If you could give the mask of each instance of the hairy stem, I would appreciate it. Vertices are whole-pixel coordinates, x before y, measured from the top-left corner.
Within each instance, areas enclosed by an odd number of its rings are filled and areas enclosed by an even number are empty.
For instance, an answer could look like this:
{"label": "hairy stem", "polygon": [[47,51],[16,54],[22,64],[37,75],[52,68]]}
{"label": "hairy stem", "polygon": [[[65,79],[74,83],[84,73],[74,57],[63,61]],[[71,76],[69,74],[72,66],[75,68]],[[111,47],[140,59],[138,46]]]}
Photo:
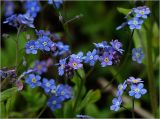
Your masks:
{"label": "hairy stem", "polygon": [[22,26],[21,25],[18,29],[17,33],[16,42],[16,63],[15,64],[16,68],[16,72],[19,72],[17,71],[18,67],[18,59],[19,55],[18,57],[19,47],[19,37]]}

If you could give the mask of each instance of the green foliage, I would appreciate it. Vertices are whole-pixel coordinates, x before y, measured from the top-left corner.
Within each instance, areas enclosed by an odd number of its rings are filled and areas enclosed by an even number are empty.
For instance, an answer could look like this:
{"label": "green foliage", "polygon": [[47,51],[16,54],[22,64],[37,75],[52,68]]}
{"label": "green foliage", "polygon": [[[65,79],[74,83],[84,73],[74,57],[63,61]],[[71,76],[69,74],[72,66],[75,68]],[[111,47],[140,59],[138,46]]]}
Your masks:
{"label": "green foliage", "polygon": [[27,106],[25,111],[29,112],[27,113],[32,113],[36,112],[44,106],[46,105],[46,99],[47,99],[45,95],[41,92],[39,92],[37,88],[33,89],[28,86],[27,85],[27,90],[25,90],[22,92],[22,96],[24,97],[28,105],[25,106]]}
{"label": "green foliage", "polygon": [[98,89],[94,91],[92,90],[88,91],[88,92],[81,102],[78,107],[78,111],[80,112],[86,105],[94,103],[98,101],[101,97],[100,89],[99,91]]}
{"label": "green foliage", "polygon": [[[1,62],[1,68],[2,67],[11,67],[15,66],[16,52],[16,43],[15,41],[17,37],[16,34],[9,34],[9,37],[8,38],[4,38],[4,44],[6,44],[6,47],[5,48],[0,50],[0,55],[2,64]],[[25,43],[27,42],[26,37],[27,33],[28,34],[32,36],[33,35],[33,31],[28,31],[24,32],[21,32],[19,38],[19,55],[18,60],[21,65],[23,58],[24,57],[26,57],[25,52]],[[29,57],[33,57],[33,55],[29,56]],[[28,55],[26,59],[28,60],[28,59]]]}
{"label": "green foliage", "polygon": [[121,14],[127,15],[131,10],[132,9],[128,9],[117,7],[118,12],[123,13]]}
{"label": "green foliage", "polygon": [[16,94],[18,90],[17,91],[17,87],[13,87],[13,88],[8,89],[0,93],[1,97],[0,95],[0,102],[4,101]]}
{"label": "green foliage", "polygon": [[8,89],[0,93],[1,96],[0,97],[1,108],[0,111],[1,115],[0,113],[0,117],[4,117],[2,118],[7,117],[8,117],[10,110],[13,108],[15,100],[16,94],[18,90],[17,91],[17,87],[13,87],[13,88]]}
{"label": "green foliage", "polygon": [[0,111],[0,118],[6,118],[7,116],[6,112],[6,108],[4,102],[0,102],[0,108],[1,106]]}

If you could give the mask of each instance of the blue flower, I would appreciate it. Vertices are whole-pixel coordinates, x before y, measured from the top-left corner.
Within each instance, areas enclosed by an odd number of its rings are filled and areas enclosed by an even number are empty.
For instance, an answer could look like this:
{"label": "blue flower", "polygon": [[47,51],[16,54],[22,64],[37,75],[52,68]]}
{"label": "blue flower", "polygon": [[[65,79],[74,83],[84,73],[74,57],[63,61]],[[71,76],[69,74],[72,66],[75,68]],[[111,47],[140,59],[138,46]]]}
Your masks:
{"label": "blue flower", "polygon": [[127,87],[126,80],[123,84],[119,84],[118,87],[118,91],[116,93],[117,96],[121,96],[126,88]]}
{"label": "blue flower", "polygon": [[143,48],[136,48],[138,49],[134,48],[132,50],[132,60],[138,62],[138,63],[142,63],[143,57],[144,59],[144,55],[142,49]]}
{"label": "blue flower", "polygon": [[141,83],[137,85],[132,84],[134,85],[131,85],[131,91],[129,91],[129,95],[132,97],[137,98],[135,99],[139,99],[141,96],[142,95],[147,93],[147,90],[142,87],[144,87],[143,83]]}
{"label": "blue flower", "polygon": [[79,53],[70,55],[71,58],[78,59],[82,62],[83,60],[83,52],[77,52]]}
{"label": "blue flower", "polygon": [[121,25],[116,28],[116,30],[120,30],[121,29],[128,24],[126,23],[128,22],[125,22],[121,24]]}
{"label": "blue flower", "polygon": [[60,5],[63,4],[63,0],[48,0],[48,4],[54,4],[57,9],[58,9],[62,6]]}
{"label": "blue flower", "polygon": [[118,98],[114,98],[112,101],[113,105],[110,106],[110,110],[118,111],[122,102],[122,100],[119,96]]}
{"label": "blue flower", "polygon": [[48,0],[48,4],[53,4],[53,0]]}
{"label": "blue flower", "polygon": [[51,91],[52,89],[56,87],[55,82],[53,79],[48,80],[45,78],[43,78],[43,80],[42,85],[41,85],[45,92],[47,93]]}
{"label": "blue flower", "polygon": [[53,0],[55,5],[58,10],[63,2],[63,0]]}
{"label": "blue flower", "polygon": [[64,100],[69,99],[72,97],[72,90],[70,86],[61,84],[57,86],[56,95],[62,99],[60,100]]}
{"label": "blue flower", "polygon": [[36,43],[37,47],[42,50],[49,51],[50,51],[51,47],[54,43],[46,36],[43,36],[39,38]]}
{"label": "blue flower", "polygon": [[38,1],[28,1],[30,0],[26,1],[25,5],[26,13],[29,14],[31,15],[29,16],[36,17],[37,15],[37,14],[40,10],[41,9]]}
{"label": "blue flower", "polygon": [[96,60],[97,61],[99,57],[97,54],[97,51],[94,49],[91,53],[90,50],[87,54],[87,56],[85,56],[84,61],[85,63],[89,63],[91,65],[89,66],[94,66]]}
{"label": "blue flower", "polygon": [[45,61],[35,61],[34,68],[33,66],[34,71],[38,73],[38,74],[42,74],[42,73],[47,71],[47,66]]}
{"label": "blue flower", "polygon": [[57,56],[62,55],[66,53],[69,53],[70,52],[69,47],[69,45],[65,45],[61,42],[57,42],[56,45],[56,49],[57,47],[56,52],[53,53],[54,56]]}
{"label": "blue flower", "polygon": [[132,30],[133,29],[141,29],[141,25],[143,22],[144,21],[140,19],[135,17],[135,18],[132,19],[128,21],[129,28]]}
{"label": "blue flower", "polygon": [[142,79],[138,78],[130,77],[127,79],[127,82],[131,84],[135,84],[143,82]]}
{"label": "blue flower", "polygon": [[22,25],[28,26],[29,27],[34,28],[33,21],[35,20],[27,14],[20,14],[17,16],[18,15],[13,15],[5,19],[7,20],[2,23],[7,23],[12,26],[14,27],[18,27]]}
{"label": "blue flower", "polygon": [[33,88],[37,86],[41,86],[41,82],[40,81],[41,77],[39,75],[29,74],[29,75],[25,80],[26,83],[30,85],[31,88]]}
{"label": "blue flower", "polygon": [[81,62],[83,61],[79,58],[71,57],[69,61],[68,65],[74,69],[75,71],[75,69],[79,69],[83,67],[83,64]]}
{"label": "blue flower", "polygon": [[10,16],[14,13],[14,9],[15,7],[14,2],[10,1],[4,1],[5,3],[5,9],[4,7],[5,11],[4,9],[5,15],[5,17],[9,17]]}
{"label": "blue flower", "polygon": [[29,54],[37,54],[37,47],[34,40],[31,40],[27,42],[25,46],[26,50],[26,53]]}
{"label": "blue flower", "polygon": [[78,114],[77,116],[76,114],[76,118],[81,119],[94,119],[94,118],[87,115],[82,115]]}
{"label": "blue flower", "polygon": [[29,26],[27,27],[35,28],[33,24],[34,18],[33,20],[33,16],[32,18],[29,14],[19,14],[17,17],[17,22],[18,20],[19,24]]}
{"label": "blue flower", "polygon": [[145,20],[150,13],[150,9],[148,7],[144,6],[141,6],[139,7],[131,9],[135,12],[136,15],[134,16],[138,18],[144,18]]}
{"label": "blue flower", "polygon": [[55,109],[60,109],[62,105],[61,105],[63,100],[59,97],[53,96],[48,100],[47,104],[51,109],[53,111],[57,110]]}
{"label": "blue flower", "polygon": [[114,49],[122,54],[124,50],[122,48],[122,43],[117,40],[112,40],[110,43]]}
{"label": "blue flower", "polygon": [[52,34],[48,31],[41,30],[37,31],[39,30],[34,30],[36,31],[36,35],[40,37],[45,36],[50,36]]}
{"label": "blue flower", "polygon": [[17,21],[17,14],[16,16],[15,14],[7,18],[6,19],[3,23],[6,24],[7,23],[12,26],[14,27],[18,27],[19,25],[19,23]]}
{"label": "blue flower", "polygon": [[108,46],[106,41],[102,41],[101,43],[93,43],[96,47],[97,48],[107,48]]}
{"label": "blue flower", "polygon": [[66,58],[64,59],[59,60],[59,64],[57,65],[59,65],[58,69],[58,73],[61,77],[64,73],[64,71],[66,63]]}
{"label": "blue flower", "polygon": [[112,65],[112,58],[113,56],[108,54],[107,52],[104,52],[103,57],[102,55],[99,59],[101,62],[101,66],[104,67],[110,65]]}

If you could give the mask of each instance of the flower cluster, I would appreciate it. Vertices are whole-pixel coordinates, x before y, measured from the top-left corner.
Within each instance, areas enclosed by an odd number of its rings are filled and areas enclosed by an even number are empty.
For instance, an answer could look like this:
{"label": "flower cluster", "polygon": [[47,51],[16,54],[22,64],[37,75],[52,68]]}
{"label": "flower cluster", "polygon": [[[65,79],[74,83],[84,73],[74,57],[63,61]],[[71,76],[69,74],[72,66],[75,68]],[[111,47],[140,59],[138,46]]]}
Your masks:
{"label": "flower cluster", "polygon": [[60,39],[59,38],[60,37],[55,37],[55,34],[52,35],[49,31],[39,30],[40,31],[36,30],[36,35],[37,33],[38,39],[36,40],[29,40],[26,44],[25,49],[26,47],[26,53],[29,54],[37,54],[37,50],[46,51],[46,52],[50,52],[54,55],[52,56],[61,56],[65,54],[69,54],[70,53],[69,46],[67,45],[65,45],[61,42],[60,41],[58,42],[53,42],[52,39],[55,38],[55,39],[58,38],[58,41]]}
{"label": "flower cluster", "polygon": [[72,89],[69,85],[65,85],[61,84],[57,85],[56,84],[54,79],[47,80],[49,79],[44,78],[42,79],[40,75],[36,75],[32,73],[31,74],[30,73],[26,79],[25,77],[25,82],[30,85],[31,88],[34,88],[38,86],[43,88],[46,94],[48,94],[50,97],[47,103],[47,104],[51,109],[53,111],[57,109],[61,108],[62,103],[66,100],[70,99],[72,96]]}
{"label": "flower cluster", "polygon": [[34,19],[36,17],[38,12],[39,12],[41,8],[40,9],[39,1],[38,0],[32,1],[29,0],[25,2],[24,7],[26,11],[26,13],[33,17]]}
{"label": "flower cluster", "polygon": [[116,28],[118,30],[122,28],[126,25],[128,24],[128,25],[131,30],[134,29],[141,29],[141,26],[145,19],[147,19],[147,18],[150,13],[150,9],[146,6],[140,6],[136,8],[133,8],[125,18],[128,18],[128,21],[123,23],[119,26]]}
{"label": "flower cluster", "polygon": [[7,23],[12,26],[17,28],[23,25],[23,26],[27,26],[33,28],[34,28],[33,21],[34,21],[33,17],[32,17],[28,14],[23,14],[15,15],[15,14],[11,16],[5,19],[7,20],[2,23]]}
{"label": "flower cluster", "polygon": [[142,63],[143,58],[144,60],[144,55],[142,49],[143,48],[133,48],[132,51],[132,60],[138,62],[138,63]]}
{"label": "flower cluster", "polygon": [[79,69],[83,67],[83,63],[89,63],[90,66],[94,66],[95,62],[100,61],[102,67],[105,67],[111,65],[116,64],[120,62],[120,59],[123,53],[122,44],[122,43],[117,40],[113,40],[110,42],[110,46],[106,41],[104,41],[100,43],[94,43],[94,44],[96,48],[91,51],[87,52],[86,56],[83,56],[83,52],[79,52],[78,54],[73,54],[66,58],[59,60],[58,66],[58,72],[60,76],[64,75],[65,74],[66,76],[71,78],[73,75],[75,70]]}
{"label": "flower cluster", "polygon": [[119,84],[118,89],[116,93],[117,98],[115,98],[112,100],[112,104],[113,103],[110,107],[111,110],[118,111],[120,107],[122,102],[122,98],[121,97],[124,91],[126,90],[127,86],[130,86],[129,96],[134,97],[132,98],[138,99],[143,95],[147,93],[147,91],[148,90],[144,89],[144,85],[142,79],[138,78],[130,77],[126,80],[125,80],[123,84]]}

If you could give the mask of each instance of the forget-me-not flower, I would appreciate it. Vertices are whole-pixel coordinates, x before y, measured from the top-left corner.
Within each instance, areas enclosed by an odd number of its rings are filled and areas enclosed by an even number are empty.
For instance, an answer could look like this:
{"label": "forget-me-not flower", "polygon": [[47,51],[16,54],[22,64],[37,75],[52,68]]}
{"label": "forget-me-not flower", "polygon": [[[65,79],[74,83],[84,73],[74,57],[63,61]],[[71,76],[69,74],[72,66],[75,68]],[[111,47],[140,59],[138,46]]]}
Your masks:
{"label": "forget-me-not flower", "polygon": [[85,56],[84,61],[85,63],[89,63],[91,65],[89,66],[94,66],[95,62],[98,60],[99,56],[98,57],[97,52],[95,48],[92,52],[90,50],[87,54],[87,56]]}
{"label": "forget-me-not flower", "polygon": [[41,82],[40,81],[41,77],[39,75],[29,74],[29,75],[25,80],[26,83],[30,85],[31,88],[33,88],[37,86],[41,86]]}
{"label": "forget-me-not flower", "polygon": [[138,62],[138,63],[142,63],[143,58],[144,60],[144,55],[142,49],[143,48],[133,48],[132,51],[132,60]]}
{"label": "forget-me-not flower", "polygon": [[129,91],[129,94],[130,96],[135,98],[138,99],[142,96],[140,95],[143,95],[147,93],[147,90],[143,88],[144,86],[144,84],[142,83],[137,84],[139,85],[132,84],[134,85],[131,85],[130,89],[131,87],[131,91]]}

